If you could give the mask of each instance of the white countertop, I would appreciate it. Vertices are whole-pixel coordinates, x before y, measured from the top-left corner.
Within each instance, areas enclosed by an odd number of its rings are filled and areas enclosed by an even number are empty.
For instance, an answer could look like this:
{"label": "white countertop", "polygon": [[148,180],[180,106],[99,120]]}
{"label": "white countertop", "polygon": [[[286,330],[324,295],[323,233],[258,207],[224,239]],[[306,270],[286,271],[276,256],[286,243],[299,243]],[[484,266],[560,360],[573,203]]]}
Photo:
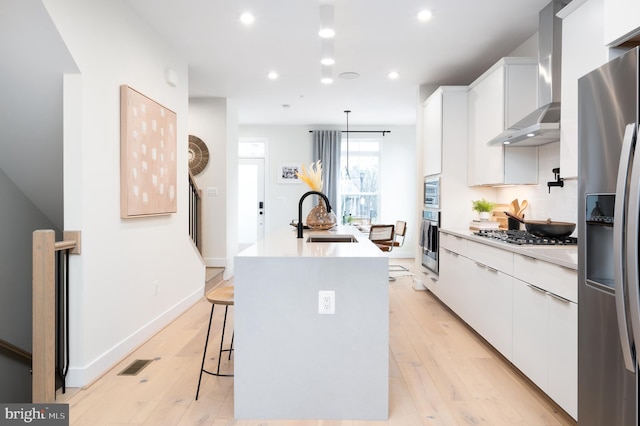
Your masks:
{"label": "white countertop", "polygon": [[474,235],[473,231],[466,229],[462,230],[440,229],[440,232],[446,233],[457,236],[476,242],[485,244],[509,251],[538,259],[572,269],[577,270],[578,261],[577,246],[566,245],[552,246],[544,246],[522,245],[512,244],[480,236]]}
{"label": "white countertop", "polygon": [[[385,254],[369,240],[367,235],[360,232],[355,226],[340,225],[326,231],[304,230],[302,239],[297,238],[297,229],[291,226],[278,230],[268,235],[262,240],[241,252],[236,256],[243,257],[381,257]],[[355,243],[331,243],[327,242],[315,243],[306,242],[310,235],[333,235],[352,235],[359,241]]]}

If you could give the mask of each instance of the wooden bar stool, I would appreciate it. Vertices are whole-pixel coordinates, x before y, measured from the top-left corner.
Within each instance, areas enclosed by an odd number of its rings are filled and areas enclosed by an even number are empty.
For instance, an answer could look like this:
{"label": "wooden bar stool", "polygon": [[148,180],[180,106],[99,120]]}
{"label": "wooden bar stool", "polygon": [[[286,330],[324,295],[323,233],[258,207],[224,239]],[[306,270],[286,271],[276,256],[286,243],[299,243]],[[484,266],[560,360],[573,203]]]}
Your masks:
{"label": "wooden bar stool", "polygon": [[[230,305],[234,305],[234,285],[227,286],[215,288],[208,293],[206,295],[207,300],[212,304],[208,328],[205,344],[197,391],[195,400],[198,400],[199,392],[203,373],[215,376],[233,377],[233,374],[220,374],[220,368],[221,356],[223,352],[229,352],[228,360],[230,360],[233,349],[233,343],[234,335],[232,334],[231,346],[227,349],[223,349],[224,336],[225,332],[228,309]],[[211,328],[214,309],[216,305],[224,305],[225,309],[219,352],[217,369],[215,373],[207,370],[204,367]]]}

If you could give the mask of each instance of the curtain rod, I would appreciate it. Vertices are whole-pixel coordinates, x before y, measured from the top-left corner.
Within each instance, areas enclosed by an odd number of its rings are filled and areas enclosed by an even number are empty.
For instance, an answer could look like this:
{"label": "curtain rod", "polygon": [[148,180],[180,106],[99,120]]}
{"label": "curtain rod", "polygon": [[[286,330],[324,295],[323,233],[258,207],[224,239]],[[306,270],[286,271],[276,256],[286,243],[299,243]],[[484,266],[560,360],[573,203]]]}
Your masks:
{"label": "curtain rod", "polygon": [[[357,131],[352,130],[348,131],[344,130],[340,131],[343,133],[382,133],[382,134],[384,137],[386,133],[391,133],[391,131],[389,130],[355,130]],[[309,130],[309,133],[311,133],[315,130]]]}

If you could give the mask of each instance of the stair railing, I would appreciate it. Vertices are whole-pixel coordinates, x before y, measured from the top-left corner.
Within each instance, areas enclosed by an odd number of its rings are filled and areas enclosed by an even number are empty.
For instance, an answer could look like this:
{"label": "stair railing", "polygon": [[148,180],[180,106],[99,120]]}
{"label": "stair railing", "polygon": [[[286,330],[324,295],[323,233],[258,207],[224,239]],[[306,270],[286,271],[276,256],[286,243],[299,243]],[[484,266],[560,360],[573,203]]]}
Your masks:
{"label": "stair railing", "polygon": [[31,367],[32,358],[32,354],[25,350],[17,346],[16,346],[5,340],[0,338],[0,351],[5,351],[10,354],[18,358],[25,364]]}
{"label": "stair railing", "polygon": [[55,400],[56,382],[56,373],[62,380],[63,393],[66,389],[65,380],[69,365],[69,271],[69,254],[80,254],[80,231],[64,231],[62,241],[56,243],[54,230],[35,230],[33,236],[32,285],[33,289],[32,302],[32,403],[50,403]]}
{"label": "stair railing", "polygon": [[191,171],[189,171],[189,233],[190,236],[200,253],[202,253],[202,194],[196,183]]}

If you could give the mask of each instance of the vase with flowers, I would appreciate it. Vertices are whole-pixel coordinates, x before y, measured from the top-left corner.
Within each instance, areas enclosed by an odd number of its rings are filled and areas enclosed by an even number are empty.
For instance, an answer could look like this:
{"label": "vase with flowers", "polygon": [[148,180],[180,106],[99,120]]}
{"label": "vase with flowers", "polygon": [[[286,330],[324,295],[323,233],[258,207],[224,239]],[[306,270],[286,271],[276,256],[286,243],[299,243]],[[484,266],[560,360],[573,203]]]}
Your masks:
{"label": "vase with flowers", "polygon": [[[318,197],[318,204],[312,208],[307,216],[306,223],[309,228],[316,229],[329,229],[335,226],[337,221],[335,214],[332,212],[328,211],[324,201],[321,197]],[[303,164],[301,167],[301,171],[296,173],[299,179],[300,179],[304,182],[314,191],[322,192],[323,183],[322,174],[322,164],[320,160],[309,165],[308,170]]]}

